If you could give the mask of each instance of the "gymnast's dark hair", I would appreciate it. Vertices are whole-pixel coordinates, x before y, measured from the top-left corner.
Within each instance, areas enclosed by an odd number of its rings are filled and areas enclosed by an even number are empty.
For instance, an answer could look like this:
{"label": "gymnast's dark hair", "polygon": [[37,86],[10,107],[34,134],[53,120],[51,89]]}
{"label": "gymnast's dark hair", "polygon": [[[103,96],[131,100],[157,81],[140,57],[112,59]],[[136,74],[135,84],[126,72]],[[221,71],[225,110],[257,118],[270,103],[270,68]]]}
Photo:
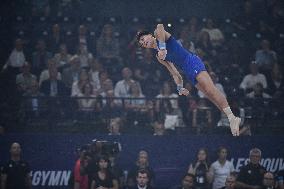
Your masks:
{"label": "gymnast's dark hair", "polygon": [[140,40],[140,39],[142,36],[151,34],[152,36],[152,33],[148,31],[141,31],[137,33],[136,37],[138,44]]}

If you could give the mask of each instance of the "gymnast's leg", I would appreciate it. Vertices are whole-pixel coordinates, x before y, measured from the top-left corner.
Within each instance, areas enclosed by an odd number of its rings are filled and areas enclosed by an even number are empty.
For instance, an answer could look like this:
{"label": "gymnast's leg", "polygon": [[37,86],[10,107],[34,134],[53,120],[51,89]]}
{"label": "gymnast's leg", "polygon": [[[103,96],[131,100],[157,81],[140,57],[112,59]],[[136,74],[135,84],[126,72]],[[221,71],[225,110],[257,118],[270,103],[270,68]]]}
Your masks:
{"label": "gymnast's leg", "polygon": [[234,136],[238,136],[239,134],[239,127],[241,119],[235,116],[232,112],[226,98],[215,86],[207,71],[202,71],[196,76],[196,80],[199,82],[196,84],[196,88],[203,92],[208,99],[216,105],[219,109],[225,113],[229,120],[230,124],[231,131]]}

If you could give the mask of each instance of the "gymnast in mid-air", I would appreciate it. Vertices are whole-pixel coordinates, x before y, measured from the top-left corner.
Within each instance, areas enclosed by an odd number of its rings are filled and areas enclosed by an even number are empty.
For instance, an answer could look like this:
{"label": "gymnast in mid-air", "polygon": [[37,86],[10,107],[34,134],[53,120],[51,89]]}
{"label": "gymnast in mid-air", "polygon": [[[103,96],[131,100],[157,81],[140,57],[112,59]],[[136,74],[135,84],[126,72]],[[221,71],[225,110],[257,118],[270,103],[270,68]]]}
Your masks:
{"label": "gymnast in mid-air", "polygon": [[189,91],[183,87],[183,80],[181,75],[177,69],[176,66],[183,71],[184,74],[192,83],[197,89],[204,93],[207,98],[216,105],[219,109],[225,113],[228,118],[230,124],[230,128],[233,136],[239,136],[239,127],[241,119],[233,114],[226,98],[215,86],[206,69],[204,64],[200,58],[195,54],[183,48],[169,32],[165,31],[163,24],[158,24],[153,34],[147,31],[142,31],[137,33],[137,40],[140,46],[146,48],[152,48],[157,52],[156,57],[159,62],[160,63],[165,66],[172,76],[177,86],[177,90],[179,95],[188,95]]}

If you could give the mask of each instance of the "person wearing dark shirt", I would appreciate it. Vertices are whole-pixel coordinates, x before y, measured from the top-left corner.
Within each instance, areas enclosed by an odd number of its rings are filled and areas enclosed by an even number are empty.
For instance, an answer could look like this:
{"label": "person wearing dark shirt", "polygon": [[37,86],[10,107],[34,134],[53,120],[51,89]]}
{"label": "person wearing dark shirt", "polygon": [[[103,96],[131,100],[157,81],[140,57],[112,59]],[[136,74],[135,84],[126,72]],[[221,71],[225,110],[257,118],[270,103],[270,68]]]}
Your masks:
{"label": "person wearing dark shirt", "polygon": [[230,174],[226,179],[225,184],[225,186],[220,189],[235,189],[236,187],[236,176],[234,174]]}
{"label": "person wearing dark shirt", "polygon": [[180,186],[175,187],[172,189],[195,189],[194,184],[195,176],[193,174],[187,173],[188,174],[184,175]]}
{"label": "person wearing dark shirt", "polygon": [[109,169],[110,169],[110,164],[109,160],[106,156],[102,156],[98,158],[97,165],[97,170],[93,176],[92,179],[91,189],[103,188],[114,189],[118,189],[119,187],[118,181]]}
{"label": "person wearing dark shirt", "polygon": [[208,157],[208,153],[206,149],[204,148],[200,148],[197,153],[197,160],[193,163],[190,164],[188,171],[188,173],[193,174],[195,177],[195,188],[200,189],[208,189],[208,174],[209,168]]}
{"label": "person wearing dark shirt", "polygon": [[147,151],[143,150],[139,151],[137,159],[135,166],[131,169],[130,169],[128,177],[127,182],[128,187],[132,187],[135,186],[135,182],[137,175],[138,171],[142,169],[145,169],[148,173],[149,185],[154,186],[155,174],[153,168],[150,166],[149,161],[149,156]]}
{"label": "person wearing dark shirt", "polygon": [[13,143],[11,146],[10,150],[11,158],[3,167],[1,174],[1,181],[2,179],[1,185],[1,189],[31,189],[31,188],[30,167],[29,167],[28,163],[22,160],[21,157],[21,147],[19,143]]}
{"label": "person wearing dark shirt", "polygon": [[40,89],[40,90],[44,95],[49,96],[66,96],[70,93],[63,82],[62,81],[57,79],[57,77],[58,71],[56,67],[49,70],[49,79],[42,82]]}
{"label": "person wearing dark shirt", "polygon": [[254,148],[250,150],[249,158],[249,162],[248,164],[241,167],[240,170],[239,174],[237,178],[237,187],[243,189],[241,188],[252,189],[260,188],[262,185],[263,176],[266,171],[266,170],[261,164],[260,166],[261,154],[261,150],[257,148]]}
{"label": "person wearing dark shirt", "polygon": [[140,169],[137,171],[136,178],[136,184],[133,188],[132,186],[131,189],[152,189],[152,187],[150,185],[150,177],[149,172],[145,169]]}
{"label": "person wearing dark shirt", "polygon": [[284,169],[283,169],[279,171],[276,176],[276,181],[279,189],[284,189]]}
{"label": "person wearing dark shirt", "polygon": [[260,189],[275,189],[277,185],[276,186],[276,181],[273,173],[271,172],[266,172],[263,177],[262,186],[262,188]]}

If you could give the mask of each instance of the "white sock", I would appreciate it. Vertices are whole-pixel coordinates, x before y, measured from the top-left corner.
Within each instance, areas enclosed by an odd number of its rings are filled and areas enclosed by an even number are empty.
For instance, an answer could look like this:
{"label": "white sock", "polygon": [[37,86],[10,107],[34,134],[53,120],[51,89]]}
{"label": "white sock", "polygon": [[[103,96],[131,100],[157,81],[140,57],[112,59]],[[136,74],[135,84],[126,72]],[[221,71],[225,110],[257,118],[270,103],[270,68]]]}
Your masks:
{"label": "white sock", "polygon": [[235,117],[231,110],[229,106],[223,109],[224,114],[225,113],[229,120]]}

